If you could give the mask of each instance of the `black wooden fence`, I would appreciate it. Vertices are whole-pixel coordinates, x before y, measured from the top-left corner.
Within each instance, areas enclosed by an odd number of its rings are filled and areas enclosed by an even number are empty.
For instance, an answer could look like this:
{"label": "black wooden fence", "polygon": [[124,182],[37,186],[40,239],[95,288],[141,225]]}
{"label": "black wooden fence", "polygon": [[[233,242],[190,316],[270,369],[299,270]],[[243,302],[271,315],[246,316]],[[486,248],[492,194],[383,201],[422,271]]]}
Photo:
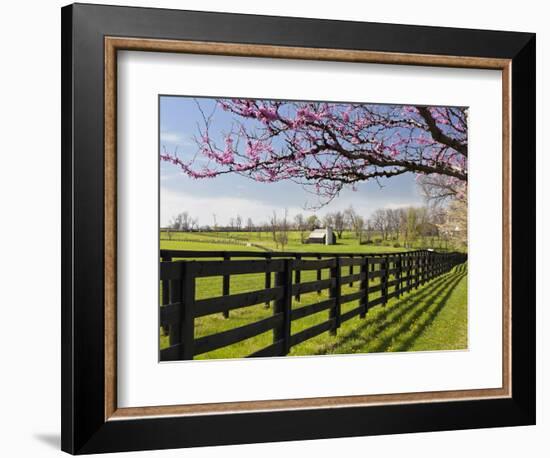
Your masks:
{"label": "black wooden fence", "polygon": [[[169,347],[161,350],[160,361],[189,360],[198,355],[231,345],[272,330],[274,343],[248,356],[252,357],[285,356],[292,347],[325,332],[335,334],[342,323],[358,315],[363,319],[370,308],[399,296],[450,270],[455,266],[466,261],[467,255],[460,253],[441,253],[424,250],[404,253],[357,254],[337,253],[211,252],[162,250],[160,266],[161,298],[160,325],[169,332]],[[195,318],[221,313],[225,316],[232,310],[273,301],[273,315],[259,321],[215,334],[195,338]],[[264,289],[230,295],[230,279],[232,275],[265,273]],[[196,299],[196,278],[223,276],[222,296],[204,299]],[[296,333],[291,333],[291,322],[323,311],[328,311],[327,320]],[[328,290],[328,298],[315,303],[296,308],[292,307],[292,298],[300,299],[300,295]],[[359,291],[342,295],[342,285],[355,283],[359,281]],[[317,280],[301,282],[301,271],[317,271]],[[358,306],[342,313],[342,304],[358,301]],[[321,271],[329,268],[330,276],[322,280]],[[275,278],[274,286],[270,283],[273,273]],[[266,259],[234,259],[261,257]],[[378,292],[379,296],[372,299],[372,294]],[[188,257],[195,260],[180,260]]]}

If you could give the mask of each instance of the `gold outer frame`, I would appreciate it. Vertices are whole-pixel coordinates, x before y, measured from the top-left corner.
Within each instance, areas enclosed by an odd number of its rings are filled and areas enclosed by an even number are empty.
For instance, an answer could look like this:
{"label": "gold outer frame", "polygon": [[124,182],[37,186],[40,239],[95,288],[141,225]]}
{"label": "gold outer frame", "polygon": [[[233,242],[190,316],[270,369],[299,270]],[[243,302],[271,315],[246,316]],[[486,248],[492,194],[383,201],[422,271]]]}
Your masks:
{"label": "gold outer frame", "polygon": [[[510,398],[512,393],[511,372],[511,147],[511,60],[488,58],[378,52],[366,51],[223,43],[114,37],[105,37],[104,42],[104,132],[104,174],[105,251],[104,256],[105,292],[105,352],[104,409],[106,421],[127,420],[148,417],[198,415],[342,407],[504,398]],[[503,279],[502,302],[503,321],[502,332],[502,375],[503,383],[502,388],[423,392],[375,395],[362,395],[276,400],[118,408],[117,401],[116,275],[117,219],[117,143],[117,50],[235,56],[408,65],[487,69],[500,70],[502,74],[502,181]]]}

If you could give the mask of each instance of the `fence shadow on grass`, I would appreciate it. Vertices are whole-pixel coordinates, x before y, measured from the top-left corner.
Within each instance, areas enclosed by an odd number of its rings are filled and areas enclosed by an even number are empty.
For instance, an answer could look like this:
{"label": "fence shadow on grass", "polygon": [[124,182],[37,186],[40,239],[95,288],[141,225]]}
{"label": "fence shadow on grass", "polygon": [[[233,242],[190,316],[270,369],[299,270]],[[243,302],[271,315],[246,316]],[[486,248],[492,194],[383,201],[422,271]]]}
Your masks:
{"label": "fence shadow on grass", "polygon": [[337,343],[329,345],[321,350],[318,354],[351,353],[357,353],[364,352],[367,347],[369,352],[406,351],[412,347],[415,342],[436,318],[443,308],[462,279],[467,275],[466,264],[461,264],[448,273],[400,299],[394,301],[386,306],[378,306],[383,309],[374,315],[369,319],[346,334],[342,333]]}
{"label": "fence shadow on grass", "polygon": [[464,276],[466,276],[465,268],[463,265],[461,269],[457,269],[456,277],[443,294],[442,296],[439,294],[434,296],[427,301],[426,305],[423,309],[422,319],[408,334],[398,345],[394,347],[394,351],[406,351],[410,349],[415,342],[432,323],[439,314]]}

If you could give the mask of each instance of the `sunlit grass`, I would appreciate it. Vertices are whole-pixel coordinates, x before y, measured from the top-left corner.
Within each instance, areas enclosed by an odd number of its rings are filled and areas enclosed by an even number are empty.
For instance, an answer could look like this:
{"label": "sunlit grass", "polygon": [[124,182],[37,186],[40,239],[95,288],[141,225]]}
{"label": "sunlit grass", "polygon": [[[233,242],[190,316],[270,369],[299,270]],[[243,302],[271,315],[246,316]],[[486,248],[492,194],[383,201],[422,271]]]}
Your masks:
{"label": "sunlit grass", "polygon": [[[467,348],[467,266],[464,264],[399,298],[392,298],[386,306],[380,305],[371,308],[364,320],[357,316],[342,324],[335,337],[327,332],[291,348],[290,356],[307,355],[338,354],[395,351],[449,350]],[[231,311],[228,319],[219,314],[199,318],[195,322],[195,338],[220,332],[255,322],[272,315],[274,309],[263,304]],[[198,359],[237,358],[244,357],[271,344],[274,334],[270,331],[253,338],[195,357]],[[264,289],[265,274],[231,276],[231,294]],[[197,299],[220,296],[222,289],[222,277],[197,279]],[[329,311],[324,311],[292,322],[292,334],[327,320]],[[315,292],[300,296],[300,300],[293,299],[292,307],[296,308],[326,299],[329,293],[325,290],[320,294]],[[316,271],[302,272],[302,282],[317,280]],[[360,290],[358,281],[351,288],[348,284],[342,285],[342,295]],[[342,304],[342,313],[357,307],[358,301]],[[168,337],[161,336],[161,348],[168,346]],[[329,269],[323,269],[321,278],[328,278]],[[380,296],[378,292],[369,296],[370,301]],[[378,281],[371,281],[371,285],[376,285]]]}
{"label": "sunlit grass", "polygon": [[[163,232],[161,236],[161,249],[202,250],[221,251],[219,250],[282,251],[282,247],[275,244],[270,233],[266,232],[180,232],[168,234]],[[288,244],[284,246],[284,251],[314,252],[324,252],[331,253],[340,252],[359,253],[396,252],[408,251],[412,249],[431,248],[441,250],[445,248],[445,243],[434,238],[418,239],[410,248],[404,248],[404,240],[381,240],[381,236],[373,235],[371,239],[374,243],[361,243],[351,231],[344,231],[342,237],[337,239],[337,244],[328,246],[319,244],[309,244],[300,242],[302,237],[299,231],[288,231]],[[302,234],[307,238],[309,232],[307,231]]]}

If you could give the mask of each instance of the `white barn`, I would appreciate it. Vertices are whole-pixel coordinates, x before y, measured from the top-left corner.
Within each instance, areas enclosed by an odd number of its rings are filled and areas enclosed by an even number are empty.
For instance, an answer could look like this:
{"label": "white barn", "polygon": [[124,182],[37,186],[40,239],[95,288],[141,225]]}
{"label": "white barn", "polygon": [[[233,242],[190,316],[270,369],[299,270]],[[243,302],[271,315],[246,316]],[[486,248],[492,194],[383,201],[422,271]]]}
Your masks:
{"label": "white barn", "polygon": [[328,228],[316,229],[311,232],[309,236],[306,241],[306,243],[314,243],[327,245],[331,245],[335,244],[335,236],[332,229],[327,227]]}

